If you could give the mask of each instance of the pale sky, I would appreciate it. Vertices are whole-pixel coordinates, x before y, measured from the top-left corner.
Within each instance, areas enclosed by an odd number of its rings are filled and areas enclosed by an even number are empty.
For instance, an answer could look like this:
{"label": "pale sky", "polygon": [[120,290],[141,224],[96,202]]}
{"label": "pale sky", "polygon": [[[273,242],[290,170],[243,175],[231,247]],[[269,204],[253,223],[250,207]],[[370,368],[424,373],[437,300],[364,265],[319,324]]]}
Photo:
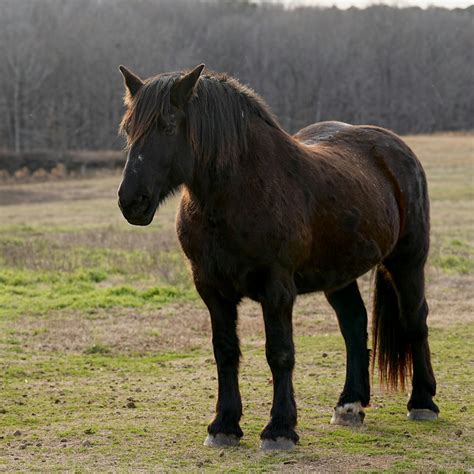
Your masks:
{"label": "pale sky", "polygon": [[464,8],[473,4],[474,0],[385,0],[379,1],[375,0],[263,0],[266,1],[273,1],[279,3],[283,3],[290,8],[296,5],[303,5],[336,6],[340,8],[347,8],[354,6],[362,8],[372,4],[384,4],[401,7],[416,6],[423,8],[430,6],[436,6],[448,8]]}

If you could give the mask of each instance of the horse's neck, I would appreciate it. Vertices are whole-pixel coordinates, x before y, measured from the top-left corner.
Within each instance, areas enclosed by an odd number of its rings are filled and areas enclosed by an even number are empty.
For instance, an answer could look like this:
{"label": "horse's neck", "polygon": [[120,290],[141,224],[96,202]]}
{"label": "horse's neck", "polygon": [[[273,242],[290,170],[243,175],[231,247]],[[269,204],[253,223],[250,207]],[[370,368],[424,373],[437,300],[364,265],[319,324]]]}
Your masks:
{"label": "horse's neck", "polygon": [[236,190],[247,193],[249,181],[260,181],[263,186],[270,184],[272,177],[291,170],[295,159],[299,159],[300,156],[308,153],[304,146],[299,143],[283,130],[272,127],[265,123],[259,123],[251,129],[248,138],[248,147],[245,153],[238,157],[237,161],[228,164],[210,163],[205,166],[196,165],[193,181],[187,186],[194,200],[199,201],[202,206],[211,206],[228,199],[237,200],[241,198]]}
{"label": "horse's neck", "polygon": [[259,168],[265,176],[271,176],[272,172],[285,171],[292,168],[294,161],[300,159],[303,155],[307,155],[308,151],[304,145],[300,143],[282,129],[277,129],[266,124],[261,124],[260,129],[256,129],[256,131],[249,136],[249,154]]}

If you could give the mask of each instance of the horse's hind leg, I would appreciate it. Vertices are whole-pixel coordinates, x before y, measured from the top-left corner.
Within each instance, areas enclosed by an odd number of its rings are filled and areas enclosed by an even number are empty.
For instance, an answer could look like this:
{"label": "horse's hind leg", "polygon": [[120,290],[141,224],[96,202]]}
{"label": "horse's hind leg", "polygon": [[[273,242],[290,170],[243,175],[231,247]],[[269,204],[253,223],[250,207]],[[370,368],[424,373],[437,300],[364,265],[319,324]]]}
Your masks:
{"label": "horse's hind leg", "polygon": [[327,300],[336,312],[340,328],[345,341],[346,349],[346,379],[344,388],[339,398],[331,423],[340,425],[361,426],[365,415],[362,408],[368,405],[370,398],[369,371],[369,352],[367,348],[367,314],[356,280],[344,288],[331,292],[326,293]]}
{"label": "horse's hind leg", "polygon": [[401,257],[389,259],[383,264],[391,275],[392,282],[397,292],[401,326],[404,331],[403,337],[411,354],[413,368],[412,387],[412,393],[407,406],[409,411],[408,418],[415,420],[428,419],[432,420],[437,418],[439,410],[433,399],[436,393],[436,383],[432,367],[428,339],[428,329],[427,325],[428,307],[425,297],[424,264],[425,259]]}

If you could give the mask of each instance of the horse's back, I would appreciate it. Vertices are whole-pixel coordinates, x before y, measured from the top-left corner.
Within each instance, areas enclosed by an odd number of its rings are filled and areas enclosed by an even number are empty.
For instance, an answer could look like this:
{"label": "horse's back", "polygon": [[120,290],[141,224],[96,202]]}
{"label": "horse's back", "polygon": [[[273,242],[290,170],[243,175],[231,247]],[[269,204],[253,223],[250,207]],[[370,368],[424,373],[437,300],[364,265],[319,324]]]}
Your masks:
{"label": "horse's back", "polygon": [[334,121],[327,121],[309,125],[296,133],[293,137],[300,142],[310,147],[316,154],[329,155],[333,151],[346,159],[347,170],[351,169],[352,162],[357,161],[369,172],[371,168],[377,170],[388,180],[391,188],[395,188],[396,193],[402,193],[406,205],[422,204],[427,210],[428,202],[426,178],[422,167],[415,154],[399,136],[389,130],[380,127],[367,125],[351,125],[346,123]]}
{"label": "horse's back", "polygon": [[302,129],[295,134],[294,138],[307,145],[311,145],[332,139],[340,132],[354,127],[351,125],[346,123],[335,121],[326,121],[312,124]]}

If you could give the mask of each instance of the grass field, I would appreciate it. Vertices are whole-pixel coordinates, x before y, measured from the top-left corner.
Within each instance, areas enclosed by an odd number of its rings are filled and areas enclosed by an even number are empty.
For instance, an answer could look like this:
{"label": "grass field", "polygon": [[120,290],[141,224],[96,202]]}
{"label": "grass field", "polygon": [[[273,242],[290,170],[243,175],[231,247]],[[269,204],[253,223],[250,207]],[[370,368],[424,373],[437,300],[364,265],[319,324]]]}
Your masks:
{"label": "grass field", "polygon": [[[99,177],[95,179],[9,185],[0,186],[0,471],[69,471],[86,472],[167,471],[172,470],[253,472],[274,471],[372,472],[384,470],[402,472],[465,472],[474,470],[474,351],[473,262],[474,234],[473,184],[474,136],[409,136],[407,140],[426,167],[432,200],[432,248],[427,273],[433,363],[438,381],[438,397],[442,417],[436,422],[415,423],[405,420],[407,393],[384,393],[375,382],[365,426],[359,429],[330,426],[329,421],[344,380],[345,352],[335,317],[321,294],[299,298],[295,311],[295,337],[297,352],[295,384],[301,442],[294,452],[266,454],[259,451],[259,434],[269,414],[272,391],[270,373],[265,361],[262,319],[257,305],[247,301],[240,307],[240,332],[243,352],[241,383],[244,407],[242,446],[226,450],[215,450],[201,446],[214,409],[217,383],[213,364],[208,315],[193,288],[185,262],[178,247],[174,230],[175,200],[168,202],[148,228],[133,228],[126,223],[117,208],[115,195],[120,176]],[[364,297],[370,309],[371,292],[369,276],[360,279]]]}

